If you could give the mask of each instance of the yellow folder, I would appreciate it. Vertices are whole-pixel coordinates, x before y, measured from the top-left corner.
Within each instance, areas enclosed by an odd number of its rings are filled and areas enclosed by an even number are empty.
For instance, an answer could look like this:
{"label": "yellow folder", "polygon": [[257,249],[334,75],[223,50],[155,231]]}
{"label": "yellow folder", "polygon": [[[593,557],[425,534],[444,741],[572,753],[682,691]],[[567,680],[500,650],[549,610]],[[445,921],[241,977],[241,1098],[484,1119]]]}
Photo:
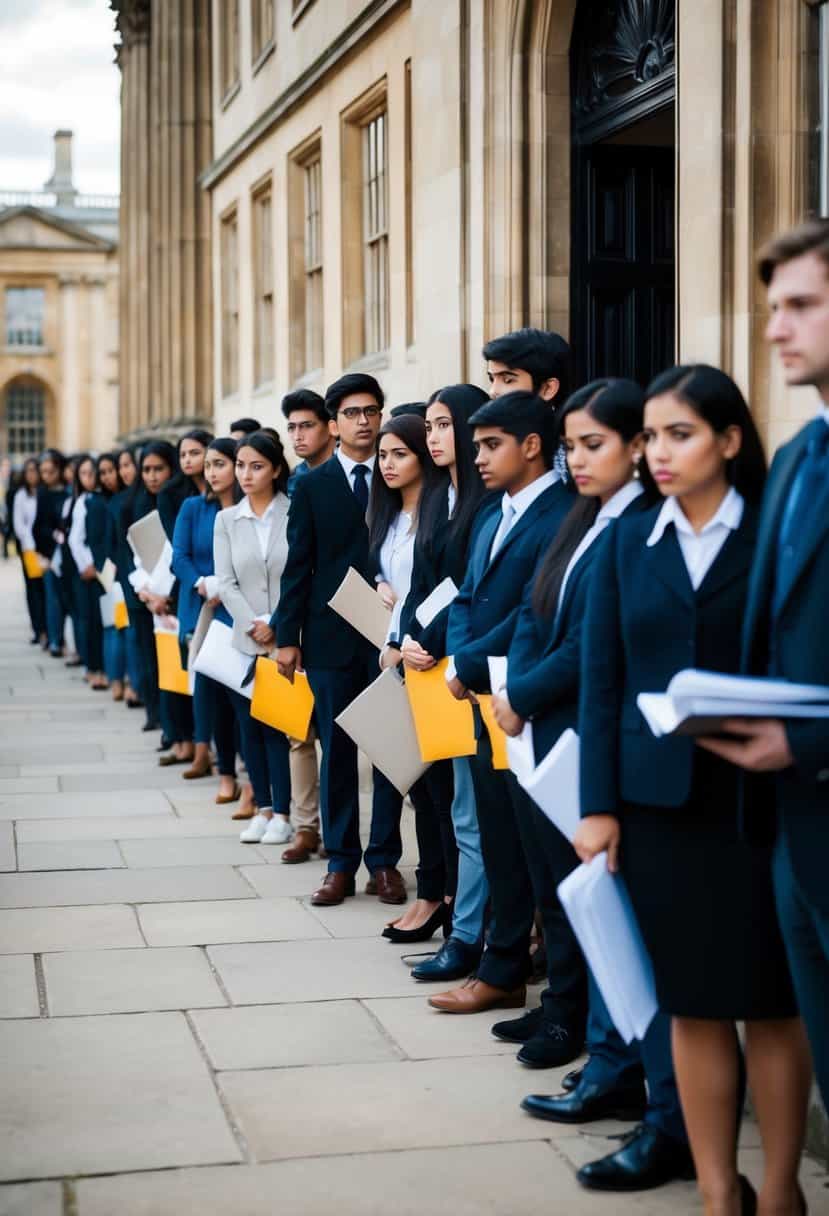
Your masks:
{"label": "yellow folder", "polygon": [[481,714],[489,736],[492,752],[493,768],[497,770],[504,770],[509,768],[507,749],[507,737],[495,719],[492,704],[492,696],[488,694],[478,694],[477,699]]}
{"label": "yellow folder", "polygon": [[190,691],[187,671],[182,666],[179,640],[178,635],[170,632],[156,631],[155,638],[158,666],[159,688],[164,691],[190,695]]}
{"label": "yellow folder", "polygon": [[123,629],[128,626],[129,620],[127,606],[123,599],[116,602],[114,606],[114,625],[116,629]]}
{"label": "yellow folder", "polygon": [[449,660],[445,658],[428,671],[422,672],[406,667],[406,687],[414,719],[419,749],[424,763],[475,754],[477,747],[474,731],[474,721],[471,703],[467,700],[457,701],[447,687],[445,676]]}
{"label": "yellow folder", "polygon": [[33,550],[23,551],[23,559],[26,576],[31,580],[42,578],[43,572],[37,552]]}
{"label": "yellow folder", "polygon": [[250,712],[252,717],[296,739],[306,740],[308,736],[314,700],[306,674],[300,670],[295,673],[293,684],[279,673],[277,662],[261,656],[257,661]]}

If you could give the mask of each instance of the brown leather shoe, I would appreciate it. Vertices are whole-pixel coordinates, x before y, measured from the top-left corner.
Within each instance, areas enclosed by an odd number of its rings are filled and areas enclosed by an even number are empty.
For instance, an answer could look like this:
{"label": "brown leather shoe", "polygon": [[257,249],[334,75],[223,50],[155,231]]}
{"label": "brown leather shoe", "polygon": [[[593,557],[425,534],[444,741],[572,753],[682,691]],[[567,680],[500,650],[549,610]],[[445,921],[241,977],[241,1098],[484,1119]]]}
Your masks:
{"label": "brown leather shoe", "polygon": [[[376,893],[380,902],[388,904],[402,904],[406,902],[407,895],[405,882],[399,871],[393,867],[385,867],[375,870],[366,886],[366,893]],[[371,886],[374,890],[370,891]]]}
{"label": "brown leather shoe", "polygon": [[481,1012],[499,1008],[517,1008],[524,1007],[526,1000],[526,986],[510,991],[494,987],[472,976],[461,987],[428,998],[430,1006],[448,1013],[467,1014]]}
{"label": "brown leather shoe", "polygon": [[289,864],[295,864],[305,862],[316,852],[319,846],[319,834],[314,828],[299,828],[291,845],[281,855],[282,862]]}
{"label": "brown leather shoe", "polygon": [[355,895],[355,884],[354,875],[342,872],[330,872],[326,875],[321,887],[312,894],[310,903],[315,906],[334,906],[342,903],[346,897]]}

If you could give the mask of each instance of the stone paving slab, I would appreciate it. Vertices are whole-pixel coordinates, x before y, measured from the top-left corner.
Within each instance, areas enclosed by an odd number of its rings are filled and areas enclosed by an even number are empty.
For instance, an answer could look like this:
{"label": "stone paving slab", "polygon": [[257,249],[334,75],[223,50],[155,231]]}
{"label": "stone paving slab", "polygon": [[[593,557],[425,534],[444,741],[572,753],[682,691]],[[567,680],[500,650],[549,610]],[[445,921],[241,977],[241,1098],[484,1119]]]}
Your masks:
{"label": "stone paving slab", "polygon": [[290,899],[259,900],[251,899],[244,902],[203,900],[197,903],[143,905],[138,908],[138,914],[144,936],[150,946],[193,945],[235,942],[279,942],[299,939],[304,942],[317,938],[328,938],[324,928],[301,907],[298,901]]}
{"label": "stone paving slab", "polygon": [[407,968],[399,961],[400,953],[395,956],[394,948],[383,949],[375,940],[335,940],[326,937],[311,948],[307,943],[295,941],[213,946],[207,951],[234,1003],[248,1004],[313,1001],[390,996],[411,996],[414,984]]}
{"label": "stone paving slab", "polygon": [[262,898],[295,897],[307,897],[320,886],[327,871],[327,862],[314,859],[302,864],[283,864],[280,859],[282,848],[273,849],[268,846],[244,846],[249,849],[255,848],[256,852],[264,861],[272,863],[264,867],[252,865],[243,867],[239,870]]}
{"label": "stone paving slab", "polygon": [[[347,899],[344,904],[332,908],[316,907],[310,909],[314,915],[334,938],[371,938],[377,940],[380,949],[395,949],[381,936],[383,928],[402,914],[406,907],[383,904],[375,897],[360,894],[355,898]],[[416,944],[411,950],[415,952],[429,950],[430,942]],[[437,950],[443,938],[436,935],[431,945],[432,950]]]}
{"label": "stone paving slab", "polygon": [[36,953],[89,948],[119,948],[144,947],[145,943],[139,929],[135,913],[129,906],[101,905],[94,907],[80,907],[0,910],[0,954]]}
{"label": "stone paving slab", "polygon": [[255,894],[241,876],[230,866],[202,866],[198,867],[161,867],[156,869],[74,872],[57,874],[33,873],[0,876],[0,908],[42,907],[126,903],[178,902],[196,900],[255,899]]}
{"label": "stone paving slab", "polygon": [[121,850],[128,866],[132,868],[145,867],[175,867],[229,865],[235,866],[265,864],[264,858],[254,849],[229,836],[201,838],[186,840],[173,839],[164,841],[150,840],[123,841]]}
{"label": "stone paving slab", "polygon": [[[69,794],[110,793],[117,799],[122,792],[129,793],[134,791],[137,783],[135,771],[114,771],[111,763],[99,766],[97,771],[78,774],[71,773],[60,777],[61,790]],[[147,763],[142,769],[140,783],[142,790],[166,791],[170,783],[170,770],[157,767],[157,758],[154,754],[147,757]],[[206,793],[203,799],[206,804],[212,803],[212,795],[208,797]]]}
{"label": "stone paving slab", "polygon": [[123,868],[125,863],[115,841],[58,841],[37,843],[21,843],[18,848],[18,867],[19,871],[61,871]]}
{"label": "stone paving slab", "polygon": [[13,797],[6,795],[0,796],[0,819],[20,821],[43,819],[67,819],[99,816],[107,818],[121,818],[136,815],[173,815],[172,808],[161,792],[156,790],[140,788],[112,795],[104,792],[88,793],[62,793],[58,796],[21,795]]}
{"label": "stone paving slab", "polygon": [[29,955],[10,955],[0,955],[0,1018],[18,1018],[39,1017],[39,1004],[33,958]]}
{"label": "stone paving slab", "polygon": [[149,839],[164,840],[227,836],[238,837],[239,826],[211,815],[184,821],[171,814],[150,816],[135,815],[109,819],[103,816],[57,820],[33,820],[17,823],[15,827],[18,843],[60,841]]}
{"label": "stone paving slab", "polygon": [[45,776],[25,776],[0,777],[0,795],[56,794],[59,789],[57,776]]}
{"label": "stone paving slab", "polygon": [[362,1002],[384,1029],[410,1059],[419,1059],[505,1055],[515,1056],[519,1046],[496,1040],[491,1033],[491,1025],[512,1015],[504,1010],[463,1017],[442,1014],[428,1006],[427,1000],[432,991],[440,990],[433,985],[419,985],[413,982],[411,986],[416,994],[404,998],[369,999]]}
{"label": "stone paving slab", "polygon": [[0,1216],[62,1216],[63,1210],[62,1186],[58,1183],[46,1182],[42,1183],[18,1184],[0,1186]]}
{"label": "stone paving slab", "polygon": [[195,948],[140,950],[71,951],[44,956],[43,965],[50,1016],[109,1013],[126,1013],[224,1006],[226,1002],[202,951]]}
{"label": "stone paving slab", "polygon": [[367,1010],[355,1001],[337,1001],[315,1004],[271,1005],[197,1011],[192,1014],[192,1021],[216,1070],[265,1069],[398,1059],[402,1055]]}
{"label": "stone paving slab", "polygon": [[17,866],[14,835],[14,827],[11,821],[0,821],[0,872],[15,870]]}
{"label": "stone paving slab", "polygon": [[125,1016],[52,1019],[0,1023],[0,1067],[4,1100],[0,1105],[1,1179],[12,1180],[238,1161],[242,1156],[229,1128],[201,1054],[181,1013],[151,1013]]}

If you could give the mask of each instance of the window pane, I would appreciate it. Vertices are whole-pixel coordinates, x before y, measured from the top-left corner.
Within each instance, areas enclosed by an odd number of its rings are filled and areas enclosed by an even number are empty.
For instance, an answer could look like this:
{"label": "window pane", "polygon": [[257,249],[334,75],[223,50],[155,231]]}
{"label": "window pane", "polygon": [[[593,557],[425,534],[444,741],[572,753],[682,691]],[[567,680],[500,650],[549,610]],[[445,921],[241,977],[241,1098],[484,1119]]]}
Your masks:
{"label": "window pane", "polygon": [[6,391],[5,400],[6,404],[5,415],[8,455],[13,459],[18,459],[40,452],[46,445],[45,422],[45,398],[43,389],[39,386],[12,384]]}
{"label": "window pane", "polygon": [[43,346],[43,322],[45,299],[45,289],[37,287],[26,287],[9,288],[5,291],[6,337],[6,346]]}
{"label": "window pane", "polygon": [[222,385],[224,395],[229,395],[238,389],[238,233],[237,218],[234,214],[223,221],[221,232],[222,278]]}
{"label": "window pane", "polygon": [[367,354],[386,349],[389,342],[389,316],[387,221],[386,114],[382,112],[364,126],[363,136],[364,258],[364,349]]}

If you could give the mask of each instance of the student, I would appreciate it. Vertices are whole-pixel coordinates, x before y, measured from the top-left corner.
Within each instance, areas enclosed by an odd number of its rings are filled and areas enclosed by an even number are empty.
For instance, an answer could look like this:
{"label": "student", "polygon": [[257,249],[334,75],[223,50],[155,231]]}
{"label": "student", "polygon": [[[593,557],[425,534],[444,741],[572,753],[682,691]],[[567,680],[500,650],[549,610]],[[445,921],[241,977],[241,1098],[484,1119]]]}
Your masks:
{"label": "student", "polygon": [[[218,512],[234,505],[236,443],[231,438],[212,439],[206,450],[203,467],[207,488],[204,494],[187,498],[181,506],[174,529],[172,569],[179,582],[178,607],[179,635],[184,654],[196,628],[204,603],[211,607],[213,618],[232,626],[232,619],[221,602],[214,567],[214,528]],[[197,779],[211,774],[210,743],[215,738],[220,781],[216,802],[220,805],[239,800],[241,790],[236,781],[235,716],[229,693],[224,686],[198,672],[194,681],[193,704],[195,755],[192,767],[181,774],[184,779]]]}
{"label": "student", "polygon": [[59,539],[63,506],[66,495],[63,475],[65,462],[63,455],[55,449],[47,449],[40,458],[39,465],[41,484],[38,490],[37,507],[33,529],[33,536],[37,552],[50,563],[43,576],[47,630],[50,656],[58,659],[63,655],[66,609],[59,577],[54,567],[59,564]]}
{"label": "student", "polygon": [[400,831],[401,798],[387,778],[374,769],[372,821],[369,845],[364,854],[360,843],[357,748],[334,720],[378,674],[378,652],[327,605],[350,567],[370,578],[368,534],[365,519],[375,462],[375,446],[384,404],[384,394],[373,376],[352,372],[330,385],[325,398],[333,432],[340,442],[335,454],[323,465],[298,479],[291,503],[288,528],[289,551],[279,608],[270,621],[278,639],[280,672],[291,680],[296,669],[305,667],[315,699],[315,719],[322,750],[320,806],[329,870],[321,887],[311,896],[314,904],[333,907],[355,892],[355,875],[363,858],[371,875],[366,891],[387,903],[405,903],[405,885],[397,867],[402,850]]}
{"label": "student", "polygon": [[235,441],[238,442],[261,429],[261,425],[257,420],[250,418],[241,418],[232,423],[230,427],[230,438]]}
{"label": "student", "polygon": [[[111,506],[112,500],[123,494],[124,486],[119,474],[116,453],[102,453],[95,462],[98,493],[87,496],[86,506],[86,526],[87,540],[97,573],[103,572],[107,558],[115,564],[116,556],[115,522]],[[124,700],[124,683],[126,672],[126,645],[125,630],[109,625],[103,627],[103,649],[104,673],[112,692],[113,701]]]}
{"label": "student", "polygon": [[567,342],[558,333],[532,328],[522,328],[489,341],[482,349],[492,399],[517,391],[533,392],[545,401],[566,401],[572,388],[572,352]]}
{"label": "student", "polygon": [[40,643],[44,649],[48,649],[48,636],[46,630],[46,612],[43,577],[29,578],[22,555],[27,552],[36,552],[36,544],[33,531],[37,514],[38,492],[41,482],[37,459],[31,457],[24,462],[19,485],[13,497],[11,511],[11,529],[16,541],[23,569],[27,605],[32,631],[31,644]]}
{"label": "student", "polygon": [[125,489],[129,489],[135,481],[138,475],[138,467],[136,459],[136,452],[128,448],[124,448],[117,454],[118,472]]}
{"label": "student", "polygon": [[[127,580],[125,571],[131,568],[131,552],[120,527],[120,517],[123,506],[138,475],[135,452],[127,447],[116,454],[118,476],[124,488],[113,494],[107,504],[113,527],[110,533],[111,550],[108,554],[115,563],[118,581],[123,591],[123,585]],[[129,682],[124,699],[128,709],[144,708],[138,691],[141,683],[140,660],[135,627],[132,619],[128,617],[128,624],[123,631],[127,674]],[[124,591],[125,605],[129,601]]]}
{"label": "student", "polygon": [[[736,769],[682,736],[657,739],[645,726],[635,700],[639,692],[665,688],[677,671],[691,666],[727,672],[736,670],[748,579],[757,533],[757,512],[765,478],[765,460],[753,420],[736,384],[719,369],[693,364],[665,372],[648,387],[645,414],[646,457],[665,502],[651,512],[620,521],[597,556],[585,623],[580,714],[582,822],[574,844],[583,861],[607,850],[609,869],[623,873],[653,966],[660,1012],[671,1017],[674,1066],[698,1180],[708,1212],[718,1215],[754,1210],[754,1192],[737,1174],[736,1147],[741,1107],[739,1050],[735,1021],[745,1021],[747,1071],[766,1156],[765,1210],[791,1210],[804,1131],[810,1066],[774,908],[769,847],[763,836],[761,807],[768,804],[769,786],[758,781],[750,797],[756,820],[741,834]],[[620,1151],[581,1169],[578,1177],[588,1188],[630,1189],[632,1178],[650,1185],[692,1173],[684,1144],[645,1123]]]}
{"label": "student", "polygon": [[72,510],[67,542],[73,561],[72,592],[87,671],[86,676],[92,690],[106,690],[108,684],[103,668],[103,628],[100,612],[101,585],[97,577],[94,557],[89,545],[87,522],[88,503],[97,493],[97,469],[95,459],[85,454],[79,460],[76,467]]}
{"label": "student", "polygon": [[[80,489],[77,479],[78,466],[86,459],[86,454],[74,453],[67,461],[64,471],[65,496],[61,507],[59,573],[63,598],[71,621],[74,644],[74,651],[65,659],[65,666],[71,668],[87,665],[87,633],[84,601],[79,589],[78,570],[69,542],[69,534]],[[89,678],[89,672],[85,671],[85,679]]]}
{"label": "student", "polygon": [[309,389],[299,389],[284,396],[281,405],[283,415],[287,421],[287,430],[296,455],[300,461],[293,470],[288,480],[288,493],[290,497],[299,477],[329,460],[334,452],[336,440],[330,426],[330,421],[323,398],[317,393]]}
{"label": "student", "polygon": [[[490,691],[487,657],[507,654],[526,585],[531,580],[538,560],[572,504],[570,494],[551,467],[555,447],[554,420],[546,403],[532,392],[513,392],[481,407],[470,420],[477,449],[476,463],[486,488],[499,494],[480,511],[476,521],[466,578],[449,612],[447,649],[452,657],[447,674],[450,689],[457,698]],[[529,941],[533,917],[531,886],[517,822],[509,800],[504,773],[494,770],[488,733],[479,729],[478,750],[471,763],[483,858],[489,884],[492,913],[485,949],[474,977],[459,988],[430,998],[430,1005],[447,1012],[472,1013],[495,1008],[524,1006],[530,964]]]}
{"label": "student", "polygon": [[[288,549],[287,536],[288,499],[285,493],[288,473],[281,442],[265,432],[255,432],[238,444],[235,459],[236,477],[245,496],[237,505],[224,509],[217,515],[214,536],[214,560],[220,598],[233,623],[233,647],[249,656],[269,654],[275,644],[275,635],[268,619],[278,605]],[[230,692],[242,738],[242,749],[258,808],[250,823],[239,835],[243,843],[284,844],[291,838],[290,815],[291,792],[287,737],[251,716],[251,700],[240,692]]]}
{"label": "student", "polygon": [[[418,606],[448,577],[460,588],[466,573],[469,542],[473,521],[485,492],[477,467],[469,418],[489,399],[482,389],[470,384],[446,386],[432,394],[426,409],[427,444],[433,463],[444,476],[433,479],[423,495],[415,547],[411,589],[401,612],[402,657],[415,670],[427,670],[446,655],[446,629],[450,610],[446,608],[423,628],[415,615]],[[418,981],[450,981],[468,976],[480,958],[485,913],[489,893],[483,863],[469,760],[465,756],[452,761],[453,795],[448,819],[444,801],[437,802],[438,821],[430,826],[421,815],[419,848],[422,857],[435,857],[434,870],[442,853],[445,893],[455,893],[451,930],[435,957],[414,966],[411,976]]]}

